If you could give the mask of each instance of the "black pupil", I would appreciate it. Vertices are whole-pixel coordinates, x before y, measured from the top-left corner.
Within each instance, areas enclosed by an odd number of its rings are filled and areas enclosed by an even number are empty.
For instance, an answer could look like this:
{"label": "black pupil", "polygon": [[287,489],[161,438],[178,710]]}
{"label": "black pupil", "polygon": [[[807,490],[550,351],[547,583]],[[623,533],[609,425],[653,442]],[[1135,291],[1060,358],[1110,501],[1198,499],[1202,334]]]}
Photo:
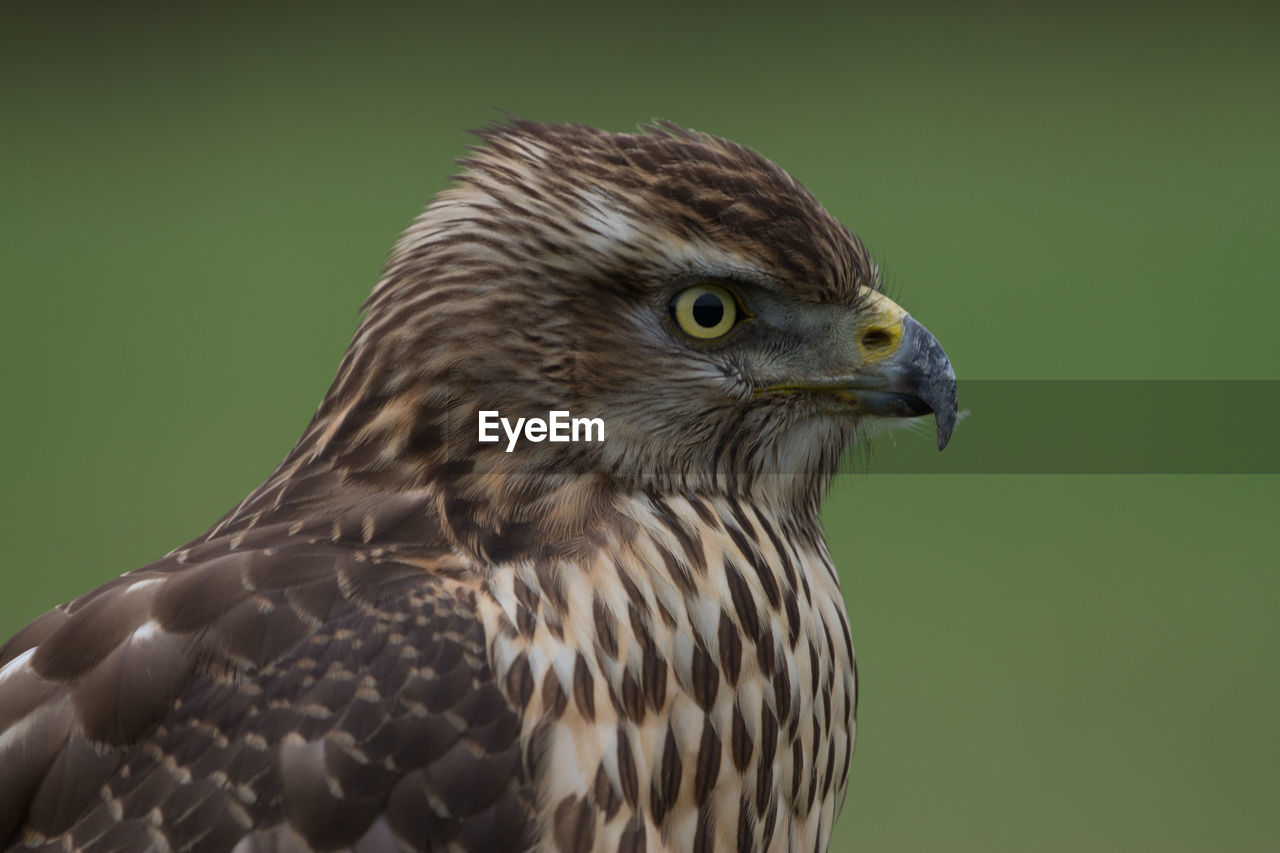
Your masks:
{"label": "black pupil", "polygon": [[723,302],[719,296],[709,293],[703,293],[697,297],[692,307],[692,317],[697,324],[704,328],[713,328],[719,324],[723,318],[725,312]]}

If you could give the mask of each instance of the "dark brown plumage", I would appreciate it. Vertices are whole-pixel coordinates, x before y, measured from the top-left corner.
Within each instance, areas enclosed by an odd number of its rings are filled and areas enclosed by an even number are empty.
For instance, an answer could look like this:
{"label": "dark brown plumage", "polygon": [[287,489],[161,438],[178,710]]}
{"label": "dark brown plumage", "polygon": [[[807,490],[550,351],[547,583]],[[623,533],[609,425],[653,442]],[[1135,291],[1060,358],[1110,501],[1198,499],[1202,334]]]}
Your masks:
{"label": "dark brown plumage", "polygon": [[[825,849],[848,775],[856,701],[853,651],[838,587],[818,524],[819,503],[838,460],[867,419],[936,412],[941,446],[955,424],[955,379],[937,341],[876,290],[876,271],[862,246],[786,173],[742,146],[667,125],[631,135],[516,121],[485,130],[455,187],[441,194],[398,243],[330,391],[297,446],[266,482],[197,541],[36,619],[0,649],[0,841],[7,849],[268,851],[441,849],[484,850]],[[604,422],[603,442],[479,442],[480,411],[528,418],[559,410]]]}

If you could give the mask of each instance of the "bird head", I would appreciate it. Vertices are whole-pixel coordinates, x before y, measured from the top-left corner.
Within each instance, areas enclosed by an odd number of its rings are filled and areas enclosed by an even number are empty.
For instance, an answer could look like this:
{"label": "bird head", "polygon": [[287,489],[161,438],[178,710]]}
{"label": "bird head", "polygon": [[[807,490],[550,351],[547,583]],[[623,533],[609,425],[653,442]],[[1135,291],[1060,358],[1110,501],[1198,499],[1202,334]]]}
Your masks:
{"label": "bird head", "polygon": [[[746,147],[664,123],[635,134],[613,134],[581,126],[512,121],[485,129],[454,185],[436,198],[396,245],[337,379],[313,426],[315,454],[335,450],[351,476],[378,479],[410,472],[417,482],[452,483],[472,496],[471,506],[492,501],[494,489],[521,494],[522,505],[554,513],[561,504],[547,482],[591,482],[598,487],[752,491],[781,500],[818,501],[839,459],[869,420],[935,414],[938,446],[945,446],[956,421],[955,375],[940,345],[924,327],[879,291],[877,270],[863,245],[788,174]],[[478,413],[487,409],[513,421],[559,410],[604,423],[604,441],[571,443],[478,441]]]}

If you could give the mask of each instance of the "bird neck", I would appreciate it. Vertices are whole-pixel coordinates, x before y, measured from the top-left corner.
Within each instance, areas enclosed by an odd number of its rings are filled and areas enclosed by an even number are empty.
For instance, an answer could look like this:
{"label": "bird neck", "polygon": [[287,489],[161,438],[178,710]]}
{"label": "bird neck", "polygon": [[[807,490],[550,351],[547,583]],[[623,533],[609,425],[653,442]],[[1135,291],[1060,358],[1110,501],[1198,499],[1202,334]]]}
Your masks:
{"label": "bird neck", "polygon": [[[468,408],[441,402],[430,381],[356,389],[343,382],[344,370],[296,446],[271,476],[212,529],[208,536],[275,523],[348,529],[341,519],[362,518],[350,530],[378,529],[384,545],[392,530],[399,531],[397,547],[459,551],[487,564],[511,559],[572,556],[599,547],[597,531],[608,524],[628,525],[636,506],[662,495],[678,495],[726,506],[747,503],[764,508],[802,529],[818,531],[818,510],[829,476],[822,474],[771,473],[750,477],[734,474],[629,474],[594,467],[586,456],[574,454],[574,445],[541,443],[510,454],[499,444],[477,444],[473,418],[457,412]],[[353,544],[370,544],[362,533]]]}

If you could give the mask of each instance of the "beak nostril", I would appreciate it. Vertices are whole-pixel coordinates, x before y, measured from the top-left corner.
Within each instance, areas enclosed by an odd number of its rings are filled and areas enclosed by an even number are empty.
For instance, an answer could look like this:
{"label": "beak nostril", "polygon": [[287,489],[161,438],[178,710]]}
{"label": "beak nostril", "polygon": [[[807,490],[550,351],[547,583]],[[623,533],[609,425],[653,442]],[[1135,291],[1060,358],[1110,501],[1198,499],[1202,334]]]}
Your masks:
{"label": "beak nostril", "polygon": [[869,349],[876,349],[888,346],[893,342],[893,336],[887,331],[880,328],[874,328],[865,332],[862,337],[862,342],[863,346]]}

